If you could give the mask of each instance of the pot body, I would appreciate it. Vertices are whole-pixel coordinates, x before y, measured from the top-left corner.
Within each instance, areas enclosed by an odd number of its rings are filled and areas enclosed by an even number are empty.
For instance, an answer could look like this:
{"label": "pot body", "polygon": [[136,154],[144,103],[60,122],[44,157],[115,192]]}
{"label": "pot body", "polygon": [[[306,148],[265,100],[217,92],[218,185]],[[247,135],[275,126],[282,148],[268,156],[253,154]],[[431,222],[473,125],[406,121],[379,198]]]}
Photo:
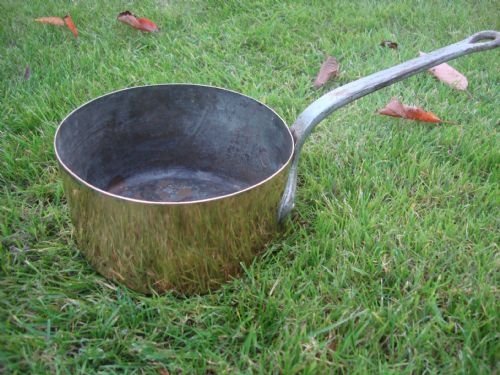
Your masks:
{"label": "pot body", "polygon": [[103,96],[85,104],[71,113],[60,125],[55,135],[55,151],[62,171],[64,188],[68,200],[77,246],[98,272],[135,290],[143,292],[174,290],[184,294],[201,293],[214,289],[240,272],[242,263],[248,263],[262,250],[278,229],[278,209],[286,181],[288,168],[294,149],[293,139],[284,121],[270,108],[255,100],[231,91],[202,85],[156,85],[126,89]]}
{"label": "pot body", "polygon": [[153,291],[160,293],[171,289],[184,294],[203,293],[213,289],[240,273],[241,263],[247,264],[264,249],[266,244],[278,230],[277,209],[286,180],[287,169],[283,170],[268,181],[248,191],[226,198],[186,205],[160,205],[132,202],[102,194],[80,183],[62,169],[64,188],[68,201],[77,245],[91,265],[105,277],[124,284],[130,288],[145,293]]}

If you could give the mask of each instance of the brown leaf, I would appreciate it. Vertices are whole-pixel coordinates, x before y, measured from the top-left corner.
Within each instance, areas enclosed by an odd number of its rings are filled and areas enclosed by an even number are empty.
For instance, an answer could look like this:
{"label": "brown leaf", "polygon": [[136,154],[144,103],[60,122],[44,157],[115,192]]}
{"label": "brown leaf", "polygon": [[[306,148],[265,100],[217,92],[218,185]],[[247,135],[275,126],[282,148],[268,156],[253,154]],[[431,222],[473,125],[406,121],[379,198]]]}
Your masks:
{"label": "brown leaf", "polygon": [[378,111],[379,114],[387,115],[389,116],[405,118],[405,108],[403,104],[396,98],[392,98],[390,102],[383,108]]}
{"label": "brown leaf", "polygon": [[64,20],[62,18],[58,17],[42,17],[40,18],[36,18],[35,21],[37,22],[59,26],[64,26],[65,24]]}
{"label": "brown leaf", "polygon": [[337,60],[333,56],[328,56],[321,66],[317,76],[314,82],[314,87],[319,88],[325,84],[329,79],[338,75],[339,71],[339,64]]}
{"label": "brown leaf", "polygon": [[63,17],[63,20],[66,25],[76,38],[78,37],[78,32],[76,27],[70,15],[67,15]]}
{"label": "brown leaf", "polygon": [[390,102],[383,108],[378,111],[379,114],[402,118],[419,121],[435,123],[439,123],[444,122],[431,112],[425,112],[422,108],[404,105],[396,98],[392,98]]}
{"label": "brown leaf", "polygon": [[387,40],[385,40],[380,43],[380,46],[389,48],[393,49],[397,49],[398,48],[398,44],[395,42]]}
{"label": "brown leaf", "polygon": [[169,371],[166,369],[162,368],[160,369],[159,370],[159,374],[162,375],[170,375]]}
{"label": "brown leaf", "polygon": [[[444,63],[429,69],[429,72],[434,75],[437,79],[450,86],[458,90],[465,91],[468,85],[468,81],[466,77],[448,64]],[[420,51],[420,55],[424,55],[426,54]]]}
{"label": "brown leaf", "polygon": [[139,28],[140,26],[135,15],[128,11],[123,11],[125,12],[121,12],[117,17],[118,20],[131,26],[135,28]]}
{"label": "brown leaf", "polygon": [[118,20],[131,26],[139,30],[147,32],[158,32],[159,30],[156,24],[152,21],[146,18],[139,18],[133,14],[129,11],[125,11],[120,13],[117,17]]}

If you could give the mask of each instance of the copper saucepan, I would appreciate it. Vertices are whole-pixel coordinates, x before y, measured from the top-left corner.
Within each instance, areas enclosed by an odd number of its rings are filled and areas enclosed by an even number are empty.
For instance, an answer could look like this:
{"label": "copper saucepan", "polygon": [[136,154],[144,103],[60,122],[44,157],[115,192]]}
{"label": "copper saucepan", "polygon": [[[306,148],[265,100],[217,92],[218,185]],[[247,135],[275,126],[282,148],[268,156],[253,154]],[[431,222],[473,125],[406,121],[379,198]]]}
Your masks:
{"label": "copper saucepan", "polygon": [[292,210],[295,194],[299,154],[306,139],[316,125],[335,110],[361,97],[433,66],[469,53],[495,48],[500,45],[500,32],[483,31],[459,42],[340,87],[324,95],[307,107],[290,128],[277,113],[259,101],[238,93],[217,87],[188,84],[170,84],[135,87],[113,92],[86,103],[69,114],[60,124],[55,135],[55,152],[61,168],[78,246],[92,265],[103,275],[138,291],[147,292],[173,289],[186,294],[203,292],[215,288],[239,272],[241,263],[250,262],[278,230],[278,223]]}

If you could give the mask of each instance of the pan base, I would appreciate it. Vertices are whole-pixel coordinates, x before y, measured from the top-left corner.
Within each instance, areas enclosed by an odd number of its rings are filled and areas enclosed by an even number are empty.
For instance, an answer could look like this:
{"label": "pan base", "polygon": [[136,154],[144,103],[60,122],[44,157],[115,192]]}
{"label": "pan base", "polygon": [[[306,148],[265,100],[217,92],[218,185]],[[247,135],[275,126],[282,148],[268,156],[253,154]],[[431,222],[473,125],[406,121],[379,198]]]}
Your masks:
{"label": "pan base", "polygon": [[212,172],[193,170],[182,167],[176,167],[167,169],[142,171],[127,177],[117,176],[112,179],[108,185],[106,190],[110,193],[130,198],[148,201],[161,202],[182,202],[195,201],[213,198],[233,193],[243,189],[249,186],[249,184],[233,178],[222,176]]}

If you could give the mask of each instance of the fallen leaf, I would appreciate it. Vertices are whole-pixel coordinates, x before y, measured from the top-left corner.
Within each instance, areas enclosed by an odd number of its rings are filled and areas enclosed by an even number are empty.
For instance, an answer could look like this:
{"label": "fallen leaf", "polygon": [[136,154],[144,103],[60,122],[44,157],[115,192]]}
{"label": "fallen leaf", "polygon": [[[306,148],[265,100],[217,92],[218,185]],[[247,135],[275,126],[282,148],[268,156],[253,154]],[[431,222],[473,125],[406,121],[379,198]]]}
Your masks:
{"label": "fallen leaf", "polygon": [[63,26],[66,25],[71,32],[72,32],[75,37],[78,37],[78,32],[76,27],[70,15],[67,15],[62,18],[60,17],[46,17],[36,18],[35,21],[37,22],[59,26]]}
{"label": "fallen leaf", "polygon": [[29,80],[31,76],[31,71],[29,65],[27,65],[24,72],[24,78],[25,80]]}
{"label": "fallen leaf", "polygon": [[128,11],[123,11],[125,12],[120,13],[117,17],[118,20],[131,26],[138,29],[140,28],[140,25],[135,15]]}
{"label": "fallen leaf", "polygon": [[63,20],[66,25],[77,39],[78,35],[78,32],[76,27],[70,15],[67,15],[63,17]]}
{"label": "fallen leaf", "polygon": [[[468,85],[468,81],[466,77],[448,64],[444,63],[429,69],[429,72],[434,75],[437,79],[450,86],[458,90],[465,91]],[[425,55],[426,54],[420,51],[420,56]]]}
{"label": "fallen leaf", "polygon": [[64,26],[65,24],[64,20],[62,18],[58,17],[42,17],[40,18],[36,18],[35,21],[37,22],[59,26]]}
{"label": "fallen leaf", "polygon": [[152,21],[146,18],[138,18],[137,21],[139,22],[140,26],[140,30],[148,32],[157,32],[160,30],[159,29],[156,24]]}
{"label": "fallen leaf", "polygon": [[321,66],[317,76],[314,82],[314,87],[319,88],[322,86],[331,78],[338,75],[339,71],[339,64],[337,60],[333,56],[328,56]]}
{"label": "fallen leaf", "polygon": [[124,11],[117,16],[118,20],[131,26],[139,30],[147,32],[158,32],[159,30],[156,24],[152,21],[146,18],[139,18],[133,14],[129,11]]}
{"label": "fallen leaf", "polygon": [[397,49],[398,48],[398,44],[395,42],[387,40],[385,40],[380,43],[380,46],[389,48],[393,49]]}
{"label": "fallen leaf", "polygon": [[166,369],[162,368],[160,369],[159,370],[159,374],[162,375],[170,375],[169,371]]}
{"label": "fallen leaf", "polygon": [[392,98],[390,102],[383,108],[378,111],[379,114],[402,118],[419,121],[435,123],[439,123],[444,122],[431,112],[426,112],[421,108],[412,106],[408,106],[403,104],[396,98]]}

